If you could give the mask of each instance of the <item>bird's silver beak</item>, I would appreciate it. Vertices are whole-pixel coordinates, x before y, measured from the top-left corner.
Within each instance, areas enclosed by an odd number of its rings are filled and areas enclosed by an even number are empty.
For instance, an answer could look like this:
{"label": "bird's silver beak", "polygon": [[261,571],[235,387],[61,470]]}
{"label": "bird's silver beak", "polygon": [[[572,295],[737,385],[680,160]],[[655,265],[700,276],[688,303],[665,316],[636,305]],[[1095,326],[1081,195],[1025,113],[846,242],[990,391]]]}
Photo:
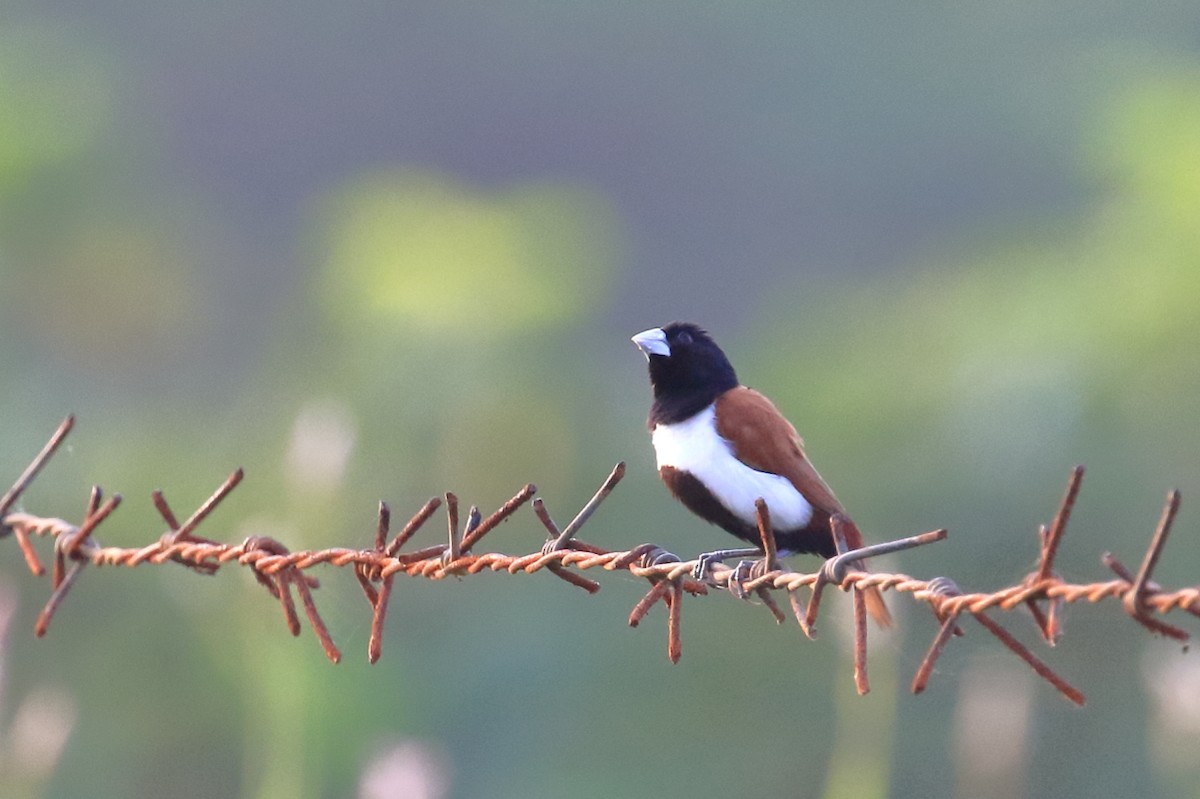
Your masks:
{"label": "bird's silver beak", "polygon": [[668,357],[672,354],[667,342],[667,336],[661,328],[653,328],[634,335],[631,340],[645,355],[648,361],[651,355],[656,355]]}

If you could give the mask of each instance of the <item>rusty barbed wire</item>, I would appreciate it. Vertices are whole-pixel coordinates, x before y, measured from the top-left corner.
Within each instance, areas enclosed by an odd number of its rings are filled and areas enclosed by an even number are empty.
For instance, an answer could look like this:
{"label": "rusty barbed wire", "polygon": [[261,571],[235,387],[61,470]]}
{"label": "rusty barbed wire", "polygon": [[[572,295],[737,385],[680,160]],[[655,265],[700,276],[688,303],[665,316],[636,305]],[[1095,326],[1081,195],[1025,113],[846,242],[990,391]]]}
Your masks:
{"label": "rusty barbed wire", "polygon": [[[676,663],[681,655],[681,611],[684,594],[705,595],[712,589],[724,589],[741,598],[756,596],[780,624],[787,620],[774,595],[783,591],[803,634],[813,639],[824,590],[831,585],[853,594],[854,676],[858,693],[868,693],[866,612],[861,591],[872,587],[910,596],[930,609],[939,629],[910,686],[914,694],[924,691],[946,643],[965,633],[958,623],[970,616],[1069,700],[1082,706],[1085,697],[987,614],[1027,607],[1044,642],[1054,647],[1061,634],[1061,615],[1064,604],[1120,599],[1123,612],[1154,633],[1187,642],[1189,633],[1158,618],[1179,609],[1200,617],[1200,586],[1168,591],[1151,580],[1181,503],[1178,491],[1171,491],[1136,575],[1108,552],[1101,558],[1117,579],[1083,584],[1065,583],[1052,568],[1082,481],[1083,466],[1074,468],[1051,526],[1039,528],[1040,554],[1037,568],[1017,584],[989,592],[964,592],[947,576],[922,579],[899,573],[867,572],[851,567],[862,559],[901,551],[945,539],[948,533],[942,529],[849,551],[840,514],[831,520],[838,553],[811,574],[779,567],[768,507],[759,499],[757,507],[764,557],[748,569],[715,563],[700,580],[693,576],[697,565],[649,542],[625,551],[610,551],[577,539],[578,532],[624,476],[624,463],[618,463],[594,495],[565,528],[557,526],[531,483],[486,518],[472,505],[460,530],[458,499],[452,492],[425,502],[390,542],[391,510],[381,501],[371,549],[337,548],[292,552],[278,540],[254,535],[235,545],[196,536],[196,528],[244,478],[239,468],[181,524],[160,490],[151,496],[168,529],[155,542],[139,548],[104,547],[95,539],[95,531],[122,502],[119,494],[104,501],[100,487],[93,487],[80,524],[12,509],[75,424],[70,415],[0,500],[0,538],[13,536],[34,576],[46,573],[31,539],[42,537],[53,539],[52,592],[35,624],[35,636],[44,637],[57,610],[86,566],[133,566],[173,562],[210,576],[229,563],[247,567],[280,604],[289,630],[298,636],[302,629],[291,590],[296,590],[310,625],[332,663],[342,658],[312,597],[320,582],[306,571],[322,564],[352,568],[373,612],[367,659],[374,664],[381,656],[385,618],[397,575],[436,580],[486,571],[531,574],[544,570],[592,594],[601,586],[578,572],[595,569],[626,571],[651,583],[648,591],[635,605],[627,621],[635,628],[661,600],[668,610],[668,658]],[[539,551],[523,555],[471,552],[483,537],[528,503],[549,536]],[[447,517],[447,541],[407,552],[400,551],[444,504]],[[808,602],[801,601],[800,589],[809,589]]]}

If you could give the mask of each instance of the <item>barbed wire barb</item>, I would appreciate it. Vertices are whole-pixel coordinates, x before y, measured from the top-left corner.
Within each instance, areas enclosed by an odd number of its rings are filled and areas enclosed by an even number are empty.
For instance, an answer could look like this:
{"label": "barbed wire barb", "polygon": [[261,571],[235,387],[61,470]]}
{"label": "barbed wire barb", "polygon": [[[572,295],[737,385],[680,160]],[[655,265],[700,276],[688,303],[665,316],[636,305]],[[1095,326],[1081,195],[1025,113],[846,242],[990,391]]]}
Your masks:
{"label": "barbed wire barb", "polygon": [[[274,538],[252,535],[236,545],[199,536],[196,530],[245,477],[238,468],[181,524],[161,490],[152,491],[151,500],[168,529],[151,543],[137,548],[102,547],[94,533],[122,503],[118,493],[105,500],[99,485],[91,489],[80,524],[15,509],[20,498],[75,426],[69,415],[0,500],[0,539],[13,536],[32,575],[42,577],[46,572],[32,542],[37,536],[53,539],[51,593],[34,626],[35,636],[42,637],[85,567],[157,565],[172,562],[209,576],[230,564],[247,567],[280,605],[288,631],[297,636],[302,630],[293,590],[328,659],[337,664],[342,656],[319,613],[313,593],[321,584],[308,571],[318,566],[350,567],[373,612],[367,660],[379,661],[387,612],[399,576],[437,580],[488,571],[516,575],[547,571],[574,586],[594,594],[601,585],[579,573],[591,569],[624,571],[648,581],[648,590],[630,612],[628,623],[636,628],[661,599],[667,610],[667,655],[672,663],[682,656],[681,620],[684,595],[704,596],[712,589],[743,598],[756,597],[780,624],[786,620],[774,593],[782,590],[804,635],[814,639],[824,590],[831,585],[851,594],[854,625],[854,680],[860,695],[869,692],[867,625],[863,592],[871,588],[909,596],[928,607],[939,628],[910,685],[914,693],[923,693],[948,642],[964,633],[960,622],[970,617],[1070,701],[1082,706],[1085,697],[988,614],[1028,608],[1040,638],[1053,647],[1061,637],[1061,615],[1067,604],[1120,599],[1123,611],[1149,631],[1186,643],[1188,632],[1159,618],[1178,609],[1200,617],[1200,587],[1169,590],[1152,580],[1182,502],[1178,491],[1170,492],[1136,575],[1109,552],[1100,559],[1116,579],[1080,584],[1066,583],[1053,568],[1082,483],[1083,466],[1075,467],[1051,524],[1038,527],[1038,567],[1016,584],[987,593],[966,593],[948,576],[920,579],[902,573],[868,572],[856,567],[865,559],[945,540],[947,531],[938,530],[850,550],[845,541],[845,519],[837,515],[830,519],[838,552],[813,573],[795,572],[780,565],[768,506],[760,500],[755,507],[763,557],[731,567],[715,562],[700,581],[693,576],[697,565],[651,543],[613,552],[579,539],[578,534],[625,475],[624,462],[617,465],[566,527],[558,528],[534,485],[527,484],[487,517],[472,505],[461,528],[458,499],[451,491],[427,501],[389,542],[392,509],[380,501],[370,549],[336,548],[293,552]],[[527,503],[548,537],[536,551],[517,556],[493,552],[474,553],[484,536],[511,517]],[[444,504],[448,522],[444,542],[405,552],[404,548]],[[797,595],[803,587],[812,591],[806,604]]]}

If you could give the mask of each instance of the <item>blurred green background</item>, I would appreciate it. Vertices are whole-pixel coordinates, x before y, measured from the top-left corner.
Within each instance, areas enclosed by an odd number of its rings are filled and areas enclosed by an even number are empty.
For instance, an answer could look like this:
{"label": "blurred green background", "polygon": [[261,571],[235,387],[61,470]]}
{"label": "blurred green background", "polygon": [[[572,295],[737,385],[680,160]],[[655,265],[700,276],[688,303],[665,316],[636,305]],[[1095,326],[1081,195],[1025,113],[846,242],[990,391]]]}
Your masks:
{"label": "blurred green background", "polygon": [[[1195,2],[937,4],[484,2],[279,4],[6,0],[0,10],[0,464],[13,479],[68,411],[80,417],[69,445],[22,500],[29,511],[78,520],[91,483],[127,496],[100,536],[104,544],[142,546],[163,532],[148,498],[157,487],[186,515],[238,464],[249,477],[200,532],[223,539],[272,534],[293,547],[369,546],[380,497],[401,520],[446,489],[487,510],[534,481],[555,517],[565,523],[619,458],[630,474],[584,536],[612,549],[652,540],[686,556],[728,540],[677,507],[657,481],[643,422],[650,390],[629,334],[680,317],[709,326],[749,383],[771,395],[804,433],[814,459],[872,540],[949,527],[949,541],[878,564],[986,590],[1019,580],[1036,560],[1035,526],[1050,519],[1074,463],[1090,467],[1059,564],[1068,579],[1106,579],[1097,555],[1109,549],[1136,566],[1169,487],[1183,489],[1184,510],[1158,576],[1168,586],[1200,583],[1196,489],[1200,487],[1200,11]],[[544,575],[397,584],[381,663],[366,665],[369,611],[349,571],[322,570],[317,600],[346,659],[331,667],[310,632],[290,638],[274,601],[237,569],[207,579],[178,567],[88,570],[42,641],[30,632],[49,582],[29,575],[11,538],[0,543],[0,795],[69,797],[1200,796],[1200,661],[1125,620],[1116,604],[1072,609],[1061,647],[1046,651],[1018,613],[1008,623],[1090,698],[1084,711],[1069,705],[976,626],[947,650],[925,696],[906,689],[936,627],[923,609],[897,598],[898,631],[873,638],[871,695],[853,696],[843,597],[834,597],[818,643],[725,596],[685,603],[682,662],[666,662],[662,607],[635,631],[624,620],[645,584],[613,574],[594,598]],[[527,510],[486,539],[499,552],[533,552],[544,535]],[[440,520],[418,540],[441,541]]]}

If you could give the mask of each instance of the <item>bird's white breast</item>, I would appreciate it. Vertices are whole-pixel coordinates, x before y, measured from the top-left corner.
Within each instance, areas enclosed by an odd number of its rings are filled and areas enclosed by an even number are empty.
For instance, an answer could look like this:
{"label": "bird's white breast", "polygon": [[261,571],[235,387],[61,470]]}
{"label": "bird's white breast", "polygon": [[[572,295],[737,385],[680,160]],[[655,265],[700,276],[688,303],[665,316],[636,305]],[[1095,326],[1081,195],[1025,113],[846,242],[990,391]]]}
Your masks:
{"label": "bird's white breast", "polygon": [[711,405],[686,421],[668,425],[660,424],[653,429],[652,436],[659,470],[667,465],[690,473],[702,482],[724,506],[748,524],[756,524],[755,502],[759,497],[766,501],[774,527],[779,530],[792,530],[806,526],[812,517],[812,506],[785,477],[752,469],[734,456],[732,446],[716,432],[715,405]]}

